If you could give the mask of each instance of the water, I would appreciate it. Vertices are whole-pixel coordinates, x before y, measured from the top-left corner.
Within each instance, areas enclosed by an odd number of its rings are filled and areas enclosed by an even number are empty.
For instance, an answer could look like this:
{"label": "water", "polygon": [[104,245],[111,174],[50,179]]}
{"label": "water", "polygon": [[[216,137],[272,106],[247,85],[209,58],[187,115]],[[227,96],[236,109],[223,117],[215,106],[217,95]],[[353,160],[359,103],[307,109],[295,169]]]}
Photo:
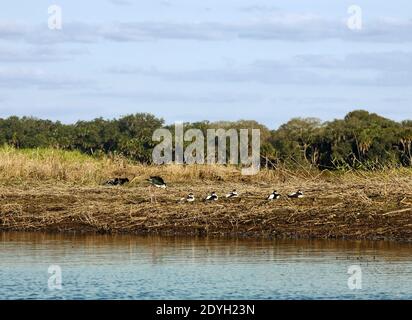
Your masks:
{"label": "water", "polygon": [[[115,236],[79,236],[21,233],[1,233],[0,238],[0,299],[7,299],[412,299],[412,245],[386,242],[313,241],[301,240],[278,241],[159,237]],[[348,269],[352,264],[361,268],[361,289],[351,290],[348,286]],[[52,264],[61,267],[62,289],[54,289],[55,281],[51,281],[48,269]]]}

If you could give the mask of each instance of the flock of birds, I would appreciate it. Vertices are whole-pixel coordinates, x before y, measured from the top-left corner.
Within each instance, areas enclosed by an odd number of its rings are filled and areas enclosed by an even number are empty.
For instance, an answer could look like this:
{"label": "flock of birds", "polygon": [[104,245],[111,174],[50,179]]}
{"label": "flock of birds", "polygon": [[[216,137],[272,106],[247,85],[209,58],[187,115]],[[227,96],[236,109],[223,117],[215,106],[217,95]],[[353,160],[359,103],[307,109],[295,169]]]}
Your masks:
{"label": "flock of birds", "polygon": [[[167,185],[163,178],[159,176],[152,176],[147,180],[155,187],[163,189],[166,189]],[[105,185],[111,185],[113,186],[126,184],[131,181],[127,178],[115,178],[109,180],[105,182]],[[267,196],[266,200],[271,201],[279,199],[283,196],[275,190],[271,194]],[[219,197],[215,191],[212,191],[203,201],[218,201]],[[187,196],[180,199],[181,202],[195,202],[195,196],[193,193],[189,193]],[[299,191],[287,195],[288,198],[302,198],[305,196],[301,190],[297,190]],[[234,190],[225,195],[226,199],[235,198],[239,198],[239,193],[235,190]]]}
{"label": "flock of birds", "polygon": [[[265,199],[269,201],[280,199],[281,198],[281,194],[280,194],[275,190]],[[214,191],[203,200],[205,201],[216,201],[220,198],[219,197],[215,191]],[[288,198],[303,198],[304,196],[303,192],[301,190],[297,190],[299,191],[287,195]],[[193,193],[189,193],[186,197],[180,199],[181,202],[193,202],[195,201],[195,197]],[[232,198],[238,198],[239,196],[238,191],[234,190],[224,196],[229,199]]]}

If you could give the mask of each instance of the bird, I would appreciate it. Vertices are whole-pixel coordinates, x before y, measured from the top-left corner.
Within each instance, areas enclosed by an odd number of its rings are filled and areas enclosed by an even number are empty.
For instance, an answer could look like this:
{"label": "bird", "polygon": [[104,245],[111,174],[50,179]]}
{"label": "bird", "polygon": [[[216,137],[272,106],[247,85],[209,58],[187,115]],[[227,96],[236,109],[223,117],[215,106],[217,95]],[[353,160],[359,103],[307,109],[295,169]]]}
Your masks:
{"label": "bird", "polygon": [[193,202],[195,201],[195,197],[193,193],[189,193],[186,197],[181,198],[181,200],[179,201],[184,202]]}
{"label": "bird", "polygon": [[105,182],[104,185],[117,185],[117,182],[118,178],[112,178],[114,179],[110,179]]}
{"label": "bird", "polygon": [[[151,186],[154,186],[158,188],[166,189],[166,183],[163,178],[162,178],[159,176],[152,176],[146,181],[149,181],[151,184]],[[153,192],[152,191],[151,198],[151,202],[153,202],[153,197],[156,203],[157,202],[156,198],[156,194]]]}
{"label": "bird", "polygon": [[272,200],[276,200],[280,198],[281,196],[275,189],[267,198],[267,200],[271,201]]}
{"label": "bird", "polygon": [[235,198],[239,196],[237,191],[234,189],[234,190],[227,194],[226,197],[227,198]]}
{"label": "bird", "polygon": [[299,191],[292,193],[287,196],[290,198],[303,198],[304,196],[303,192],[301,190],[297,190]]}
{"label": "bird", "polygon": [[165,189],[166,187],[167,186],[165,181],[159,176],[152,176],[146,181],[148,181],[153,185],[158,188],[160,188]]}
{"label": "bird", "polygon": [[124,184],[129,182],[129,179],[127,178],[112,178],[114,179],[110,179],[103,184],[108,185],[116,186],[119,185],[124,185]]}
{"label": "bird", "polygon": [[205,201],[217,201],[218,199],[218,194],[217,196],[216,192],[213,191],[212,193],[205,198]]}

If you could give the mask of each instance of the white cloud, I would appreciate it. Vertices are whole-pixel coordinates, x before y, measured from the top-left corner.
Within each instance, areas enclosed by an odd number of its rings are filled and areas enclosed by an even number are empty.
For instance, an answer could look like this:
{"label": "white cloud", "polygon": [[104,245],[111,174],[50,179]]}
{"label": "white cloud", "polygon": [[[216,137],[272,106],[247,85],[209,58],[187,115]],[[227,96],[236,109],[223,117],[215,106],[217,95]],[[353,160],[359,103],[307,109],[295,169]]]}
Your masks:
{"label": "white cloud", "polygon": [[247,13],[254,12],[260,12],[264,13],[273,12],[277,12],[281,10],[280,7],[275,6],[263,5],[251,5],[247,6],[244,6],[239,8],[239,11],[244,12],[249,12]]}
{"label": "white cloud", "polygon": [[277,14],[267,19],[250,22],[229,23],[217,22],[123,22],[108,24],[90,24],[77,22],[65,23],[63,30],[48,30],[46,26],[30,26],[7,22],[0,22],[0,39],[7,40],[20,40],[38,44],[67,42],[72,43],[88,43],[102,41],[136,42],[151,40],[168,40],[172,39],[185,40],[218,41],[238,39],[259,40],[306,41],[336,39],[349,41],[399,43],[412,41],[412,21],[403,19],[382,19],[364,24],[364,29],[355,32],[348,29],[344,20],[334,20],[311,14]]}
{"label": "white cloud", "polygon": [[129,66],[120,66],[109,68],[108,72],[113,74],[138,75],[145,77],[155,77],[170,81],[176,81],[191,82],[195,81],[202,82],[255,82],[265,84],[326,85],[373,86],[412,86],[412,80],[412,52],[384,52],[382,53],[366,53],[350,54],[345,57],[329,55],[300,55],[284,60],[258,60],[251,64],[233,68],[200,69],[188,71],[160,70],[156,68],[145,68]]}
{"label": "white cloud", "polygon": [[129,6],[133,4],[130,1],[126,0],[109,0],[109,2],[115,5],[122,6]]}
{"label": "white cloud", "polygon": [[89,92],[84,92],[82,95],[86,96],[106,99],[108,98],[132,100],[141,103],[150,103],[154,102],[159,103],[165,103],[167,104],[176,102],[179,103],[188,103],[201,104],[218,103],[231,104],[241,102],[255,102],[261,99],[260,95],[235,92],[209,92],[205,93],[183,92],[172,92],[164,90],[162,91],[116,91],[104,92],[100,90],[99,91]]}
{"label": "white cloud", "polygon": [[39,63],[60,62],[72,60],[78,56],[83,55],[88,53],[88,49],[62,49],[56,48],[52,46],[22,46],[18,47],[4,46],[0,46],[0,60],[3,64],[6,63]]}
{"label": "white cloud", "polygon": [[52,74],[41,68],[25,67],[0,67],[0,87],[19,90],[18,89],[31,87],[40,89],[67,90],[84,88],[93,84],[91,81],[75,78],[60,74]]}

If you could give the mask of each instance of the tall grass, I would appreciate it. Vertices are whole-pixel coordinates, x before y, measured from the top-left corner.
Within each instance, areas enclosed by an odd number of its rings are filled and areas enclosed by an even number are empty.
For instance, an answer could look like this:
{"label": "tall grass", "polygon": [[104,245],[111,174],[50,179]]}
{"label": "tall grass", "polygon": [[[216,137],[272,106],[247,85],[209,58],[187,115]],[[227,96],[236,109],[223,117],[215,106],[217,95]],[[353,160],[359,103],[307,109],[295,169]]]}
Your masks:
{"label": "tall grass", "polygon": [[[407,169],[384,169],[380,171],[320,171],[303,167],[294,170],[284,167],[273,170],[261,170],[256,176],[242,176],[239,167],[200,165],[181,166],[177,165],[148,166],[132,162],[122,157],[92,157],[76,152],[46,149],[20,150],[4,146],[0,151],[0,230],[146,233],[230,235],[247,235],[289,237],[375,239],[393,238],[411,240],[412,171]],[[162,175],[170,185],[169,191],[158,193],[158,203],[151,203],[152,191],[144,180],[151,175]],[[234,201],[223,198],[216,203],[206,204],[201,200],[214,189],[220,196],[236,187],[242,196]],[[123,188],[108,188],[98,187],[107,179],[119,176],[137,179]],[[264,200],[275,187],[284,196],[273,204]],[[307,194],[304,199],[289,200],[285,195],[300,188]],[[188,191],[196,193],[196,202],[189,204],[178,202]]]}
{"label": "tall grass", "polygon": [[76,151],[67,151],[47,148],[43,149],[18,149],[4,145],[0,150],[0,184],[35,182],[59,182],[74,183],[84,185],[93,185],[100,184],[110,178],[120,176],[134,179],[135,184],[145,180],[149,175],[163,175],[168,181],[179,182],[200,181],[270,183],[283,183],[289,181],[295,181],[315,183],[321,181],[346,181],[373,180],[377,182],[402,180],[403,182],[412,176],[412,169],[389,169],[371,172],[365,171],[351,171],[341,172],[321,171],[314,169],[307,169],[303,167],[297,170],[291,170],[286,167],[280,167],[276,170],[270,170],[262,169],[256,176],[242,176],[238,167],[217,165],[173,165],[153,166],[136,163],[120,156],[114,157],[101,156],[97,157],[92,157]]}
{"label": "tall grass", "polygon": [[35,180],[39,181],[52,180],[65,181],[72,182],[77,181],[81,183],[91,183],[96,181],[105,175],[105,171],[109,170],[114,166],[109,164],[109,161],[104,159],[96,159],[80,153],[76,151],[65,151],[53,149],[17,149],[7,146],[0,147],[0,179],[4,182],[11,181],[30,181]]}

